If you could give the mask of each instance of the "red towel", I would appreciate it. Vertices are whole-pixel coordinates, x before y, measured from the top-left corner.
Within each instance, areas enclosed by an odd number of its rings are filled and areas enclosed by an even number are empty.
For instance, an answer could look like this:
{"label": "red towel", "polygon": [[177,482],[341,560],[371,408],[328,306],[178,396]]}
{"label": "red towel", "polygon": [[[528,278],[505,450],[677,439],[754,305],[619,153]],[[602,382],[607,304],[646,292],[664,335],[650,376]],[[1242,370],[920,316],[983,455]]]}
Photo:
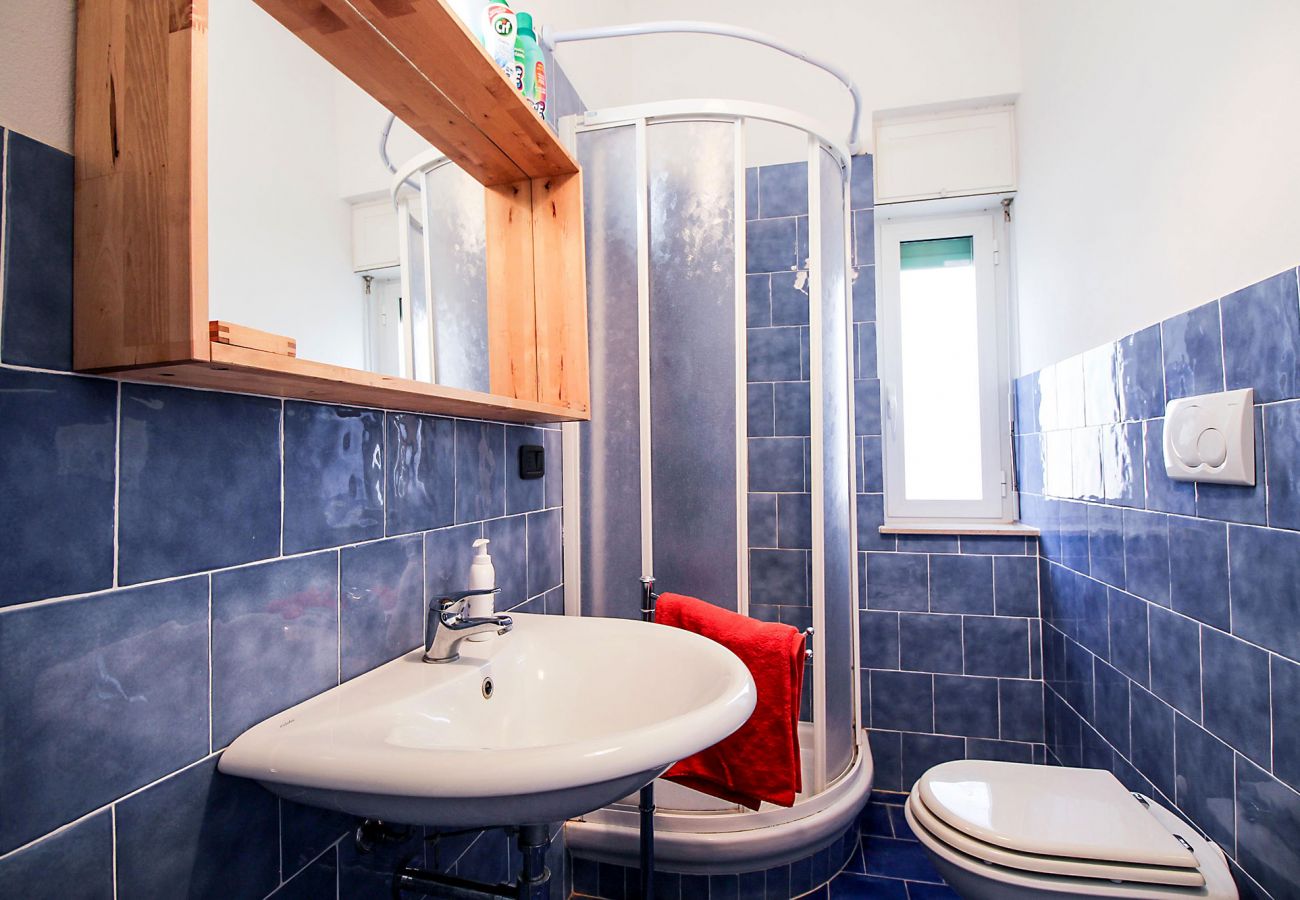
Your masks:
{"label": "red towel", "polygon": [[805,636],[792,626],[754,620],[683,595],[662,594],[657,603],[656,622],[692,631],[714,640],[731,650],[746,664],[757,686],[757,704],[748,722],[721,742],[675,764],[663,778],[756,810],[763,800],[789,808],[802,788],[798,725],[805,660]]}

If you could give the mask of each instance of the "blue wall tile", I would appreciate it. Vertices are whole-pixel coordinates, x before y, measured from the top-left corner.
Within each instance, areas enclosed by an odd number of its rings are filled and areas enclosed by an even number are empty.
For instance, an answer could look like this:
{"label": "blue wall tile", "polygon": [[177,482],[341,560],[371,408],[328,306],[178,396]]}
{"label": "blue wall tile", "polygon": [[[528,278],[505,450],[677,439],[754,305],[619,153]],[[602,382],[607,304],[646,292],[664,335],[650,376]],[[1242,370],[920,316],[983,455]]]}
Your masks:
{"label": "blue wall tile", "polygon": [[208,752],[208,601],[207,578],[199,577],[0,613],[0,702],[0,760],[0,793],[7,799],[0,811],[0,854],[201,757]]}
{"label": "blue wall tile", "polygon": [[902,669],[930,673],[949,673],[960,674],[963,670],[962,647],[962,616],[924,613],[903,613],[900,617],[900,661]]}
{"label": "blue wall tile", "polygon": [[1113,665],[1134,681],[1144,686],[1149,686],[1150,659],[1147,605],[1142,599],[1114,589],[1108,591],[1110,660]]}
{"label": "blue wall tile", "polygon": [[218,774],[215,757],[197,764],[117,804],[117,873],[120,897],[173,897],[180,885],[193,897],[261,898],[279,883],[278,834],[278,807],[276,797],[252,780]]}
{"label": "blue wall tile", "polygon": [[280,548],[280,401],[257,397],[129,384],[121,387],[121,417],[119,546],[119,582],[126,584],[240,564],[276,555]]}
{"label": "blue wall tile", "polygon": [[356,817],[332,810],[299,804],[281,798],[279,802],[281,871],[285,880],[300,871],[345,834],[354,831],[362,822]]}
{"label": "blue wall tile", "polygon": [[758,168],[759,188],[759,217],[765,219],[808,214],[808,174],[806,161],[763,166]]}
{"label": "blue wall tile", "polygon": [[1294,659],[1300,659],[1300,630],[1294,626],[1300,619],[1300,583],[1295,574],[1295,561],[1300,558],[1300,534],[1233,525],[1230,529],[1230,581],[1232,600],[1232,631],[1245,639]]}
{"label": "blue wall tile", "polygon": [[1013,380],[1014,414],[1013,419],[1015,433],[1020,434],[1032,434],[1042,431],[1038,416],[1039,406],[1039,383],[1037,373],[1029,373]]}
{"label": "blue wall tile", "polygon": [[774,386],[775,420],[775,434],[779,436],[807,436],[811,435],[810,420],[811,409],[810,394],[810,386],[808,382],[778,382]]}
{"label": "blue wall tile", "polygon": [[1284,272],[1223,297],[1221,301],[1226,389],[1254,388],[1257,403],[1300,397],[1300,358],[1300,304],[1295,269],[1289,269]]}
{"label": "blue wall tile", "polygon": [[871,322],[876,321],[876,299],[875,266],[868,264],[858,264],[853,270],[851,292],[853,318],[854,322]]}
{"label": "blue wall tile", "polygon": [[1101,429],[1094,427],[1074,429],[1071,433],[1071,453],[1073,474],[1072,483],[1072,496],[1078,499],[1089,500],[1101,500],[1106,495],[1102,475]]}
{"label": "blue wall tile", "polygon": [[1105,499],[1112,504],[1128,507],[1141,507],[1145,505],[1145,470],[1143,428],[1140,422],[1129,422],[1103,428],[1101,435],[1102,457],[1102,475]]}
{"label": "blue wall tile", "polygon": [[748,330],[747,352],[747,377],[750,382],[801,381],[801,357],[799,327],[752,328]]}
{"label": "blue wall tile", "polygon": [[937,674],[934,679],[934,707],[935,729],[938,733],[974,737],[996,738],[999,733],[998,702],[998,679]]}
{"label": "blue wall tile", "polygon": [[1266,889],[1278,898],[1292,896],[1300,882],[1300,795],[1248,761],[1236,757],[1236,782],[1237,856],[1242,866]]}
{"label": "blue wall tile", "polygon": [[881,435],[881,412],[880,383],[878,379],[855,379],[854,384],[855,435]]}
{"label": "blue wall tile", "polygon": [[[898,732],[873,729],[868,732],[868,741],[875,769],[874,787],[879,790],[904,790],[901,771],[901,736]],[[864,681],[868,680],[866,671],[863,675]],[[868,695],[864,685],[864,697]],[[911,781],[905,786],[910,789]]]}
{"label": "blue wall tile", "polygon": [[[879,530],[884,521],[883,510],[883,494],[858,494],[856,498],[858,526],[858,549],[864,551],[891,551],[897,548],[897,538],[891,534],[881,534]],[[859,566],[865,578],[866,569],[865,557]],[[866,596],[865,589],[861,595]]]}
{"label": "blue wall tile", "polygon": [[778,537],[777,546],[787,549],[812,549],[812,523],[811,494],[778,494]]}
{"label": "blue wall tile", "polygon": [[964,554],[974,554],[1024,556],[1029,552],[1030,541],[1033,540],[1032,551],[1036,556],[1037,550],[1036,540],[1012,535],[961,535],[959,542],[960,552]]}
{"label": "blue wall tile", "polygon": [[[1286,403],[1264,407],[1266,442],[1266,455],[1268,522],[1271,527],[1300,529],[1300,403]],[[1257,468],[1256,474],[1257,484],[1265,479]]]}
{"label": "blue wall tile", "polygon": [[562,518],[559,509],[530,514],[527,518],[528,557],[527,562],[527,588],[529,596],[535,596],[559,585],[563,579],[563,551]]}
{"label": "blue wall tile", "polygon": [[956,536],[937,534],[899,534],[898,539],[898,549],[902,551],[919,552],[934,554],[956,554],[959,550],[959,540]]}
{"label": "blue wall tile", "polygon": [[503,516],[505,510],[504,485],[505,472],[504,447],[504,427],[499,424],[458,420],[454,424],[455,464],[455,522],[461,523]]}
{"label": "blue wall tile", "polygon": [[1202,650],[1203,723],[1208,730],[1259,764],[1269,765],[1271,757],[1271,724],[1269,678],[1269,655],[1264,651],[1214,629],[1202,628]]}
{"label": "blue wall tile", "polygon": [[852,223],[854,248],[853,265],[862,266],[874,264],[875,259],[874,218],[874,212],[871,208],[853,211]]}
{"label": "blue wall tile", "polygon": [[1189,719],[1178,716],[1175,723],[1176,773],[1176,803],[1185,812],[1221,847],[1234,847],[1235,832],[1233,803],[1234,795],[1233,751]]}
{"label": "blue wall tile", "polygon": [[1060,562],[1078,572],[1085,574],[1089,573],[1089,553],[1088,508],[1085,504],[1068,502],[1058,504],[1060,535]]}
{"label": "blue wall tile", "polygon": [[933,732],[933,676],[927,673],[872,671],[870,675],[871,727],[918,732]]}
{"label": "blue wall tile", "polygon": [[1271,681],[1272,741],[1272,770],[1281,780],[1294,787],[1300,787],[1300,716],[1296,716],[1296,710],[1300,710],[1300,665],[1278,656],[1271,656]]}
{"label": "blue wall tile", "polygon": [[746,226],[746,261],[747,273],[766,273],[792,270],[797,268],[796,251],[796,220],[792,217],[775,219],[749,221]]}
{"label": "blue wall tile", "polygon": [[809,283],[807,271],[776,273],[770,274],[771,286],[771,325],[809,325]]}
{"label": "blue wall tile", "polygon": [[760,213],[759,196],[759,174],[758,167],[746,167],[745,172],[745,202],[746,220],[758,219]]}
{"label": "blue wall tile", "polygon": [[1122,513],[1118,508],[1097,505],[1087,507],[1087,517],[1090,575],[1113,586],[1123,588],[1125,584],[1125,560]]}
{"label": "blue wall tile", "polygon": [[748,474],[750,491],[765,492],[801,492],[805,489],[804,476],[804,441],[798,438],[778,437],[774,438],[752,438],[748,440]]}
{"label": "blue wall tile", "polygon": [[873,168],[874,161],[872,154],[861,154],[851,157],[850,194],[850,205],[853,210],[872,207],[874,203]]}
{"label": "blue wall tile", "polygon": [[332,848],[327,852],[292,878],[270,895],[275,900],[318,900],[334,896],[337,892],[338,871],[337,848]]}
{"label": "blue wall tile", "polygon": [[24,900],[66,900],[73,895],[80,900],[115,900],[113,861],[113,829],[110,811],[103,811],[42,842],[33,845],[0,861],[0,884],[6,897]]}
{"label": "blue wall tile", "polygon": [[994,583],[993,556],[954,556],[936,555],[930,560],[931,600],[931,610],[935,612],[989,614],[994,613]]}
{"label": "blue wall tile", "polygon": [[0,450],[0,518],[8,524],[0,560],[0,606],[27,601],[106,588],[113,583],[113,510],[117,388],[114,383],[96,379],[68,377],[0,369],[0,417],[7,435]]}
{"label": "blue wall tile", "polygon": [[212,704],[214,748],[224,747],[247,728],[338,683],[338,553],[331,551],[213,574],[212,579]]}
{"label": "blue wall tile", "polygon": [[1036,680],[1000,679],[998,683],[1000,724],[1000,738],[1004,740],[1023,741],[1039,743],[1044,742],[1044,705],[1043,682]]}
{"label": "blue wall tile", "polygon": [[1171,583],[1171,604],[1174,609],[1208,624],[1225,629],[1229,626],[1228,564],[1227,528],[1223,524],[1171,516],[1169,520],[1169,544]]}
{"label": "blue wall tile", "polygon": [[772,324],[771,296],[771,276],[767,274],[751,274],[746,276],[746,327],[765,327]]}
{"label": "blue wall tile", "polygon": [[468,588],[469,567],[475,554],[473,542],[484,535],[484,528],[479,522],[437,530],[424,535],[425,572],[425,596],[429,602],[434,602],[443,596]]}
{"label": "blue wall tile", "polygon": [[1131,753],[1130,730],[1129,679],[1116,669],[1099,659],[1094,665],[1095,719],[1097,729],[1117,752],[1127,757]]}
{"label": "blue wall tile", "polygon": [[920,554],[896,554],[872,552],[866,556],[867,607],[871,609],[883,609],[907,611],[928,611],[928,573],[927,556]]}
{"label": "blue wall tile", "polygon": [[808,594],[808,554],[803,550],[750,550],[750,597],[752,602],[785,605],[806,605],[810,602]]}
{"label": "blue wall tile", "polygon": [[858,490],[867,493],[883,493],[884,487],[881,440],[880,436],[862,436],[857,439],[860,449],[862,468]]}
{"label": "blue wall tile", "polygon": [[9,130],[6,188],[3,332],[0,342],[4,363],[67,371],[72,366],[73,162],[71,155]]}
{"label": "blue wall tile", "polygon": [[[488,551],[491,556],[496,577],[496,586],[501,589],[494,599],[495,606],[502,611],[513,609],[532,597],[528,583],[528,545],[527,518],[523,516],[513,516],[484,523],[484,536],[489,540]],[[450,590],[461,590],[469,587],[469,563],[459,573],[453,573],[453,583],[458,579],[461,586]]]}
{"label": "blue wall tile", "polygon": [[963,621],[963,638],[966,674],[1018,678],[1029,677],[1027,620],[1015,618],[964,616]]}
{"label": "blue wall tile", "polygon": [[1123,513],[1123,543],[1125,578],[1125,589],[1151,602],[1166,606],[1170,604],[1171,583],[1169,521],[1164,514],[1125,509]]}
{"label": "blue wall tile", "polygon": [[1220,324],[1219,301],[1212,301],[1199,307],[1166,320],[1162,324],[1162,340],[1166,393],[1166,400],[1224,390],[1224,379]]}
{"label": "blue wall tile", "polygon": [[377,411],[286,401],[284,415],[284,553],[296,553],[381,537],[384,529],[383,413]]}
{"label": "blue wall tile", "polygon": [[775,432],[775,424],[774,383],[749,383],[747,387],[747,407],[746,424],[747,436],[754,437],[773,436]]}
{"label": "blue wall tile", "polygon": [[877,329],[875,323],[862,323],[855,325],[854,329],[856,372],[856,378],[873,378],[878,376],[877,342]]}
{"label": "blue wall tile", "polygon": [[874,611],[860,610],[859,615],[859,627],[861,664],[864,669],[898,669],[900,664],[900,636],[899,613],[887,611]]}
{"label": "blue wall tile", "polygon": [[544,429],[543,437],[546,465],[546,473],[543,479],[544,491],[544,506],[549,507],[557,507],[563,505],[564,499],[563,456],[562,452],[563,438],[562,432],[558,429]]}
{"label": "blue wall tile", "polygon": [[1157,607],[1149,607],[1149,617],[1151,688],[1154,693],[1186,715],[1197,721],[1201,719],[1201,698],[1200,629],[1196,622]]}
{"label": "blue wall tile", "polygon": [[747,496],[748,508],[748,538],[750,547],[767,548],[775,548],[777,544],[777,495],[768,493],[751,493]]}
{"label": "blue wall tile", "polygon": [[1174,750],[1175,711],[1154,695],[1139,686],[1130,688],[1131,718],[1132,761],[1143,774],[1162,792],[1172,800],[1176,792]]}
{"label": "blue wall tile", "polygon": [[1140,420],[1162,416],[1165,404],[1160,325],[1154,325],[1123,338],[1116,343],[1116,376],[1119,387],[1120,416],[1123,421]]}
{"label": "blue wall tile", "polygon": [[422,543],[419,536],[409,536],[344,548],[340,552],[340,653],[342,678],[348,679],[384,663],[415,647],[421,642],[424,625],[424,584]]}

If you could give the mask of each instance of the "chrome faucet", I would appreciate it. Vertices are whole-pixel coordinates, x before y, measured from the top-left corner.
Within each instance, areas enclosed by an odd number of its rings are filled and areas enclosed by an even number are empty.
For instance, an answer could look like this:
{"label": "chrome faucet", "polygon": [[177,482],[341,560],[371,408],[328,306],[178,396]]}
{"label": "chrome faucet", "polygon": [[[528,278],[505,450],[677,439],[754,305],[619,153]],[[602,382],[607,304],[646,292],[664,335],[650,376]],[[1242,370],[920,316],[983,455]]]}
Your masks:
{"label": "chrome faucet", "polygon": [[427,616],[425,650],[423,661],[427,663],[450,663],[459,659],[459,647],[462,641],[473,635],[493,631],[500,635],[510,632],[513,627],[513,619],[508,615],[497,615],[481,617],[468,617],[463,614],[466,599],[473,596],[498,593],[500,588],[487,588],[457,592],[430,603]]}

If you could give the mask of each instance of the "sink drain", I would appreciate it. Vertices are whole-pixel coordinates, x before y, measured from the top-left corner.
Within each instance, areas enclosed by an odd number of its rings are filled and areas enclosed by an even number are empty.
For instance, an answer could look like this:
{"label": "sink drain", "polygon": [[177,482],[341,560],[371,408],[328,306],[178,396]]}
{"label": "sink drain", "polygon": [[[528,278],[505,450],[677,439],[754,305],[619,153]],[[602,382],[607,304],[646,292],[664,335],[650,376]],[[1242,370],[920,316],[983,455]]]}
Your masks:
{"label": "sink drain", "polygon": [[494,692],[494,685],[492,677],[484,677],[481,687],[481,692],[484,699],[491,699]]}

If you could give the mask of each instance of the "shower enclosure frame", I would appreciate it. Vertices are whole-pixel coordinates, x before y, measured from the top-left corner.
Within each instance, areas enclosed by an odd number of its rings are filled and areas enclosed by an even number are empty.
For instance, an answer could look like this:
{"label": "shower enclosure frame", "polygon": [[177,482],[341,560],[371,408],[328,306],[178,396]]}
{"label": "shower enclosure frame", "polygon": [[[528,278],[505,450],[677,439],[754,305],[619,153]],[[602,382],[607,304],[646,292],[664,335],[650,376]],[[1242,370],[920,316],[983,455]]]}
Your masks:
{"label": "shower enclosure frame", "polygon": [[[853,415],[853,329],[850,298],[852,231],[850,185],[851,157],[846,147],[825,135],[814,121],[795,112],[768,104],[719,100],[686,100],[649,103],[599,110],[560,120],[561,140],[576,154],[579,134],[607,129],[633,127],[635,138],[635,200],[640,471],[641,575],[654,577],[650,362],[650,194],[647,131],[652,123],[701,121],[730,123],[734,128],[734,279],[736,455],[735,459],[737,544],[736,581],[738,612],[748,614],[749,593],[746,269],[746,188],[745,137],[747,121],[768,122],[803,132],[807,139],[808,221],[810,437],[811,465],[812,549],[813,744],[815,751],[803,815],[814,814],[832,801],[822,795],[831,784],[853,775],[868,752],[861,722],[858,631],[858,570],[856,505],[857,479]],[[822,289],[825,271],[822,214],[822,151],[839,167],[844,298],[844,389],[846,398],[849,555],[851,700],[849,760],[843,771],[827,772],[827,685],[825,552],[825,447],[823,341]],[[581,425],[567,422],[563,427],[565,613],[581,615],[583,560]],[[789,810],[765,808],[749,815],[753,828],[786,821]],[[662,589],[690,591],[690,586],[660,582]],[[637,596],[640,585],[631,580],[626,587],[629,596]],[[678,831],[692,832],[689,823]]]}

